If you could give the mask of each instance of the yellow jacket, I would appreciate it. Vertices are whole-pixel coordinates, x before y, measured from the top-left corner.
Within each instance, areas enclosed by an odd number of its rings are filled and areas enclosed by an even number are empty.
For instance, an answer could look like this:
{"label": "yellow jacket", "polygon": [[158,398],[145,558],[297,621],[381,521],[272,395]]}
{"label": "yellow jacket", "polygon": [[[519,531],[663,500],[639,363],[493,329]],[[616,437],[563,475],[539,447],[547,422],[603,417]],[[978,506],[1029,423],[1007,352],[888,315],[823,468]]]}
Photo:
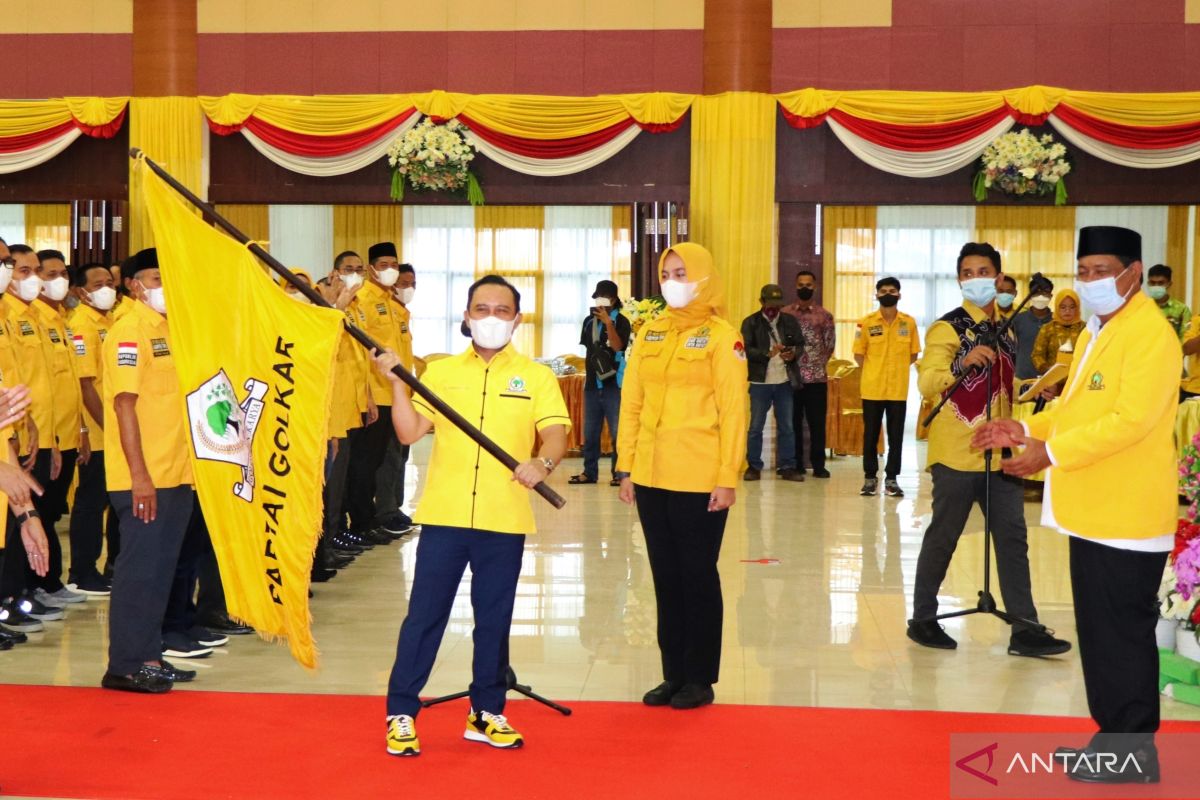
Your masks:
{"label": "yellow jacket", "polygon": [[[1083,537],[1101,539],[1146,539],[1174,532],[1178,515],[1176,453],[1173,440],[1179,377],[1183,365],[1180,341],[1153,301],[1139,291],[1095,335],[1092,324],[1080,335],[1064,391],[1055,408],[1024,420],[1031,436],[1046,441],[1052,460],[1050,488],[1055,518],[1063,528]],[[1090,353],[1085,356],[1091,338],[1097,339]]]}
{"label": "yellow jacket", "polygon": [[700,282],[700,293],[691,304],[648,323],[642,328],[630,353],[624,377],[618,437],[618,471],[630,473],[634,484],[682,492],[711,492],[715,487],[735,488],[745,461],[748,394],[747,363],[740,334],[716,313],[722,308],[720,278],[712,267],[711,256],[699,245],[684,243],[663,253],[677,252],[688,266],[688,282]]}

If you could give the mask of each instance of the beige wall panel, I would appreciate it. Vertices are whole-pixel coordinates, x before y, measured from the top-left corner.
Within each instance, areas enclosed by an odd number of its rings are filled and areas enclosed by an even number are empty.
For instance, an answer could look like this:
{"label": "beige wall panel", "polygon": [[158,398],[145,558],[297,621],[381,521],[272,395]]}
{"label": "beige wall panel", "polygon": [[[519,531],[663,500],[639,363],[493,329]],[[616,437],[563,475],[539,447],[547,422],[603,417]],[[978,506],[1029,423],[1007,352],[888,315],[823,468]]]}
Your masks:
{"label": "beige wall panel", "polygon": [[423,2],[395,2],[391,0],[384,0],[381,4],[381,30],[394,31],[445,31],[449,29],[450,0],[427,0]]}
{"label": "beige wall panel", "polygon": [[658,30],[671,29],[703,30],[704,25],[704,0],[654,0],[654,17],[653,28]]}
{"label": "beige wall panel", "polygon": [[776,28],[843,27],[890,27],[892,18],[892,0],[775,0],[773,4],[773,23]]}
{"label": "beige wall panel", "polygon": [[[246,4],[245,20],[246,32],[271,32],[288,33],[311,32],[318,30],[315,20],[315,0],[249,0]],[[342,5],[355,5],[357,0]]]}
{"label": "beige wall panel", "polygon": [[249,0],[198,0],[197,10],[198,28],[198,33],[243,33],[247,31],[246,20],[246,8]]}
{"label": "beige wall panel", "polygon": [[127,34],[132,32],[132,0],[0,0],[0,32],[8,34],[67,34],[86,33],[109,34]]}
{"label": "beige wall panel", "polygon": [[1186,0],[1185,13],[1185,23],[1200,23],[1200,0]]}
{"label": "beige wall panel", "polygon": [[585,23],[585,0],[520,0],[516,5],[516,30],[582,30]]}
{"label": "beige wall panel", "polygon": [[335,2],[323,2],[319,0],[313,4],[315,31],[345,32],[350,31],[378,31],[382,29],[382,9],[384,5],[397,6],[418,6],[419,2],[408,2],[398,3],[393,0],[339,0]]}

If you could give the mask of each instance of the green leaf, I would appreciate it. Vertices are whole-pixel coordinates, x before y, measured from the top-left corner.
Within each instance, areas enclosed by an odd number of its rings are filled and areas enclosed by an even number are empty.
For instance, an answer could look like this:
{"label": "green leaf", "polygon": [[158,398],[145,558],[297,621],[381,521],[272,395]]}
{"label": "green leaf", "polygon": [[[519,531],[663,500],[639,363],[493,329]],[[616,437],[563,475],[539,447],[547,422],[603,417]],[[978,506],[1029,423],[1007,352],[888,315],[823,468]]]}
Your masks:
{"label": "green leaf", "polygon": [[976,173],[973,183],[973,189],[974,199],[978,202],[983,202],[987,198],[986,175],[984,170],[981,170]]}
{"label": "green leaf", "polygon": [[390,194],[391,199],[396,202],[402,202],[405,194],[404,177],[398,169],[394,169],[392,176]]}
{"label": "green leaf", "polygon": [[1055,206],[1061,206],[1066,205],[1068,197],[1068,195],[1064,180],[1061,177],[1056,184],[1055,193]]}
{"label": "green leaf", "polygon": [[472,171],[468,171],[467,176],[468,180],[467,191],[467,198],[469,203],[473,206],[480,206],[484,205],[485,201],[484,195],[480,184],[476,176]]}

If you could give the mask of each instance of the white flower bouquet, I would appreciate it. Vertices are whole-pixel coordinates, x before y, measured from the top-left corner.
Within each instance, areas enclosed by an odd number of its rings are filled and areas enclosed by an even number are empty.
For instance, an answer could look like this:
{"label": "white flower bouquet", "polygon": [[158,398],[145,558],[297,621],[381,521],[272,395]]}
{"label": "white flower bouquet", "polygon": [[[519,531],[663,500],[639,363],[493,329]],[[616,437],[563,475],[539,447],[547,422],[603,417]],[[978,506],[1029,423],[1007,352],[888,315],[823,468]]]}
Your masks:
{"label": "white flower bouquet", "polygon": [[466,126],[454,119],[438,125],[427,117],[391,143],[387,152],[387,160],[392,171],[391,198],[398,202],[404,200],[405,184],[417,191],[466,191],[468,201],[473,205],[482,205],[485,200],[477,178],[468,167],[476,155],[475,148],[465,137]]}
{"label": "white flower bouquet", "polygon": [[995,190],[1019,197],[1033,197],[1053,194],[1057,205],[1064,205],[1068,199],[1064,178],[1071,170],[1065,145],[1057,142],[1048,133],[1038,137],[1027,129],[1017,132],[1009,132],[999,137],[984,150],[974,181],[974,196],[977,201],[985,201],[988,190]]}

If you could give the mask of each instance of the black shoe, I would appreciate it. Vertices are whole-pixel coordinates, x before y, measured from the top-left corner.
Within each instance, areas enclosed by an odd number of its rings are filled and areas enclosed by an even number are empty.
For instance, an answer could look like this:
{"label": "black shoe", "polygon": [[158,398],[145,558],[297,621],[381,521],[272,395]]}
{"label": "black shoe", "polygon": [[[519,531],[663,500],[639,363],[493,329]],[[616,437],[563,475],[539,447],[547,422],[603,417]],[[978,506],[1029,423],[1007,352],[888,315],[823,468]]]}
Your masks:
{"label": "black shoe", "polygon": [[680,684],[664,681],[658,686],[645,694],[642,701],[645,705],[655,707],[670,705],[672,697],[682,688]]}
{"label": "black shoe", "polygon": [[73,582],[74,590],[92,597],[105,597],[111,595],[111,583],[98,574],[83,578],[77,581]]}
{"label": "black shoe", "polygon": [[214,633],[230,636],[241,635],[246,635],[254,633],[254,628],[243,625],[225,616],[216,618],[208,619],[198,622],[200,626]]}
{"label": "black shoe", "polygon": [[895,478],[886,478],[884,484],[884,492],[887,497],[905,497]]}
{"label": "black shoe", "polygon": [[322,583],[327,582],[337,575],[337,570],[318,567],[314,566],[311,572],[310,577],[311,582],[318,583]]}
{"label": "black shoe", "polygon": [[1018,656],[1039,657],[1057,655],[1065,653],[1071,650],[1072,646],[1069,642],[1054,637],[1047,631],[1038,631],[1030,629],[1015,629],[1011,635],[1007,654]]}
{"label": "black shoe", "polygon": [[413,520],[405,513],[398,511],[382,522],[381,527],[390,534],[404,534],[411,530],[413,526]]}
{"label": "black shoe", "polygon": [[29,639],[25,633],[10,631],[0,628],[0,642],[6,641],[14,645],[26,643]]}
{"label": "black shoe", "polygon": [[354,562],[355,558],[351,555],[341,555],[333,553],[329,553],[321,566],[326,569],[340,570],[345,568]]}
{"label": "black shoe", "polygon": [[360,534],[361,538],[367,543],[373,545],[389,545],[398,538],[381,528],[364,532]]}
{"label": "black shoe", "polygon": [[953,650],[957,648],[957,642],[945,632],[943,626],[933,620],[921,621],[923,622],[909,621],[907,632],[908,638],[918,644],[929,648]]}
{"label": "black shoe", "polygon": [[174,683],[179,683],[190,682],[194,680],[197,674],[195,670],[186,670],[177,668],[164,659],[160,659],[160,666],[146,665],[144,669],[151,670]]}
{"label": "black shoe", "polygon": [[358,556],[365,552],[364,548],[358,547],[350,544],[344,540],[335,537],[331,542],[331,548],[335,554],[343,556]]}
{"label": "black shoe", "polygon": [[814,468],[812,473],[814,478],[824,479],[828,479],[831,477],[831,473],[827,470],[823,468],[819,469]]}
{"label": "black shoe", "polygon": [[202,626],[195,625],[186,632],[186,636],[205,647],[218,647],[227,644],[229,640],[227,635],[218,633],[210,630]]}
{"label": "black shoe", "polygon": [[0,637],[0,651],[5,651],[13,649],[16,643],[6,637]]}
{"label": "black shoe", "polygon": [[680,710],[692,709],[711,704],[715,697],[711,684],[686,684],[670,698],[670,707]]}
{"label": "black shoe", "polygon": [[752,467],[748,467],[743,476],[743,480],[748,482],[751,481],[757,481],[761,480],[761,471]]}
{"label": "black shoe", "polygon": [[130,676],[116,675],[106,672],[100,685],[104,688],[138,693],[161,694],[170,691],[173,685],[172,681],[163,675],[159,668],[144,666]]}
{"label": "black shoe", "polygon": [[340,535],[343,541],[351,546],[360,548],[365,551],[373,550],[374,544],[370,542],[364,537],[363,532],[345,532]]}
{"label": "black shoe", "polygon": [[1078,782],[1101,784],[1151,784],[1160,782],[1160,766],[1156,753],[1143,750],[1138,750],[1128,754],[1098,752],[1090,746],[1082,749],[1058,748],[1055,753],[1057,760],[1061,762],[1067,777]]}
{"label": "black shoe", "polygon": [[185,633],[170,631],[163,634],[162,654],[178,658],[202,658],[209,657],[212,653],[212,647],[203,645],[192,639]]}
{"label": "black shoe", "polygon": [[804,472],[793,468],[785,468],[778,473],[780,479],[782,480],[796,482],[804,482],[805,478]]}
{"label": "black shoe", "polygon": [[860,496],[873,496],[876,494],[878,487],[878,481],[874,478],[870,478],[865,480],[860,492]]}
{"label": "black shoe", "polygon": [[42,622],[28,615],[22,611],[17,601],[13,600],[0,605],[0,629],[10,632],[21,633],[30,633],[44,630],[45,626]]}

